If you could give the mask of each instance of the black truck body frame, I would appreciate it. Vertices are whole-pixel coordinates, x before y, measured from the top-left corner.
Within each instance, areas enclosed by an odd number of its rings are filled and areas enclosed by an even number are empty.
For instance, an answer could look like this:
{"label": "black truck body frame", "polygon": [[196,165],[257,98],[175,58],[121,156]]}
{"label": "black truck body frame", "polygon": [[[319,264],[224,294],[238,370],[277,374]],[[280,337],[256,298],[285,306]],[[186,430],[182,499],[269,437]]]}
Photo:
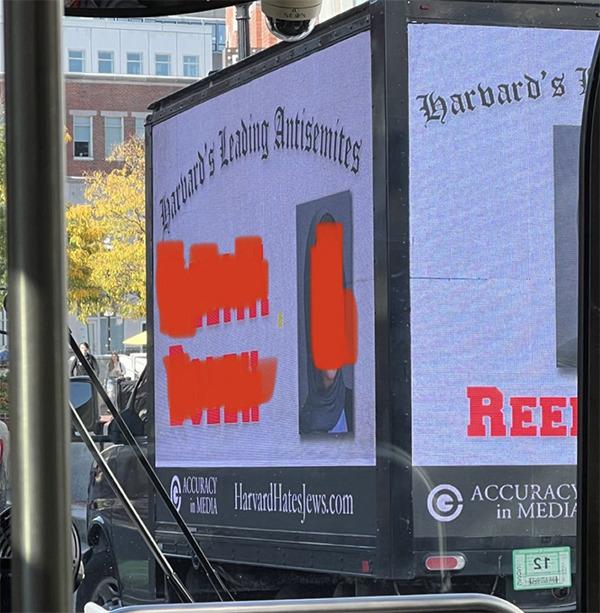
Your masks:
{"label": "black truck body frame", "polygon": [[[226,569],[235,568],[241,586],[260,590],[260,569],[270,568],[276,583],[288,569],[291,577],[319,577],[318,582],[334,577],[378,587],[363,590],[390,591],[390,585],[416,585],[415,590],[440,589],[439,581],[448,586],[446,574],[427,570],[424,563],[430,555],[463,555],[467,567],[452,574],[454,581],[473,590],[493,589],[514,601],[541,607],[568,606],[574,601],[568,589],[515,592],[511,584],[513,550],[540,547],[575,547],[575,523],[573,507],[557,530],[538,528],[535,519],[520,533],[478,527],[473,536],[452,529],[450,524],[421,518],[426,514],[428,493],[447,483],[458,483],[460,492],[479,479],[488,484],[498,480],[547,484],[554,488],[575,480],[576,467],[570,463],[533,466],[472,466],[451,482],[452,466],[412,466],[413,426],[412,404],[410,231],[411,213],[410,159],[414,124],[410,123],[411,106],[416,104],[415,92],[410,90],[410,33],[416,26],[444,24],[498,28],[594,31],[598,28],[597,6],[583,3],[525,2],[460,2],[437,0],[427,3],[380,1],[358,7],[323,24],[306,41],[273,47],[205,79],[152,105],[146,132],[147,155],[148,381],[148,455],[156,466],[155,392],[155,336],[159,323],[155,317],[155,210],[163,194],[155,192],[154,175],[162,162],[155,135],[156,128],[179,115],[281,69],[361,35],[369,35],[372,145],[373,262],[375,421],[376,458],[374,464],[361,466],[237,467],[190,468],[157,466],[157,472],[167,490],[184,481],[199,483],[198,479],[214,477],[230,491],[216,500],[220,509],[231,503],[233,484],[248,479],[259,491],[264,483],[286,481],[298,489],[311,478],[318,488],[332,482],[354,495],[354,504],[369,500],[374,503],[368,511],[361,510],[335,530],[328,524],[294,531],[292,524],[265,513],[263,526],[234,513],[194,520],[184,502],[181,511],[208,557]],[[164,552],[184,562],[190,551],[169,519],[160,501],[148,505],[149,520]],[[302,191],[303,176],[289,188]],[[493,517],[490,505],[485,510],[483,522]],[[580,76],[583,84],[586,66],[577,66]],[[173,493],[174,503],[182,494],[181,489]],[[162,240],[170,240],[166,227]]]}

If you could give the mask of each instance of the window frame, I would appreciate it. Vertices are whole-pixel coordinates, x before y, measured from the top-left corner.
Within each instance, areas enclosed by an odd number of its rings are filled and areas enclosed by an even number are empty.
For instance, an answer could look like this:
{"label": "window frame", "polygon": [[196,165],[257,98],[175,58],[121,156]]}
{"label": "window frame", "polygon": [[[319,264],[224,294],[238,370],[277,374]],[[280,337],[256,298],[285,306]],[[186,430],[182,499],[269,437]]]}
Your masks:
{"label": "window frame", "polygon": [[[183,64],[182,62],[183,70],[183,77],[199,78],[200,74],[200,56],[196,54],[184,54],[183,57]],[[195,74],[186,74],[186,69],[190,68],[195,69]],[[191,71],[194,72],[194,70]]]}
{"label": "window frame", "polygon": [[134,115],[135,123],[134,134],[138,137],[144,139],[145,137],[145,126],[146,114],[140,115]]}
{"label": "window frame", "polygon": [[[122,144],[124,141],[124,119],[123,115],[111,115],[103,115],[104,119],[104,158],[107,159],[111,156],[113,151],[116,146]],[[109,141],[108,136],[108,130],[115,130],[118,129],[120,133],[118,141]],[[119,121],[119,126],[111,126],[107,125],[112,121]],[[112,143],[110,151],[108,149],[108,142]]]}
{"label": "window frame", "polygon": [[[99,74],[115,74],[115,56],[114,51],[108,50],[97,50],[97,70]],[[108,63],[109,61],[110,65],[111,71],[101,70],[101,63]],[[101,54],[109,55],[110,59],[105,58],[101,58]]]}
{"label": "window frame", "polygon": [[222,52],[226,47],[226,39],[227,35],[225,23],[213,23],[212,26],[211,38],[212,52]]}
{"label": "window frame", "polygon": [[[144,74],[143,61],[143,53],[135,51],[126,51],[126,74],[131,75],[140,75]],[[139,67],[139,72],[129,72],[130,65],[135,65]],[[139,59],[137,60],[130,59],[130,56],[138,56]]]}
{"label": "window frame", "polygon": [[[172,72],[171,65],[172,55],[169,53],[154,53],[154,70],[155,76],[172,76]],[[157,70],[159,65],[165,65],[168,70],[168,74],[162,74]],[[159,57],[162,58],[168,58],[168,61],[159,61]]]}
{"label": "window frame", "polygon": [[[73,160],[93,160],[93,119],[94,115],[91,113],[78,113],[73,115]],[[78,142],[87,142],[82,140],[77,140],[77,128],[86,128],[89,130],[88,149],[88,156],[78,155],[76,153],[76,146]],[[83,120],[87,120],[87,126],[79,125],[78,127],[77,123]]]}
{"label": "window frame", "polygon": [[[73,73],[85,73],[86,63],[86,53],[85,49],[68,49],[67,56],[68,72]],[[82,70],[73,70],[70,62],[81,62]],[[81,58],[75,58],[71,57],[71,53],[81,53]]]}

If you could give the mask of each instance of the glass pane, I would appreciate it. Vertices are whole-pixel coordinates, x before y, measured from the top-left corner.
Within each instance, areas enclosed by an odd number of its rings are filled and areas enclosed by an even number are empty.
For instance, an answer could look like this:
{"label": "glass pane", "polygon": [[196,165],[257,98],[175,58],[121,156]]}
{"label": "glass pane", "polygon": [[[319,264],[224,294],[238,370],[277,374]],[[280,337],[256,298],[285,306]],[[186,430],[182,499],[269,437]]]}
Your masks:
{"label": "glass pane", "polygon": [[169,55],[161,54],[157,54],[155,57],[155,71],[156,75],[161,76],[170,76],[171,72],[170,64],[171,60]]}
{"label": "glass pane", "polygon": [[90,136],[90,132],[89,125],[83,125],[81,126],[75,126],[74,133],[74,137],[76,141],[89,141]]}
{"label": "glass pane", "polygon": [[114,73],[114,56],[112,52],[98,52],[98,72],[103,73]]}
{"label": "glass pane", "polygon": [[122,118],[117,118],[105,117],[105,155],[106,157],[110,156],[115,146],[123,141],[123,122]]}
{"label": "glass pane", "polygon": [[74,157],[90,157],[89,142],[85,141],[80,141],[74,140]]}
{"label": "glass pane", "polygon": [[183,56],[183,64],[184,76],[189,77],[199,77],[199,56]]}
{"label": "glass pane", "polygon": [[[598,37],[596,7],[562,0],[418,3],[376,0],[324,24],[303,43],[282,45],[234,67],[236,12],[111,20],[65,19],[66,125],[72,127],[67,168],[71,328],[96,354],[101,380],[150,459],[168,495],[237,600],[465,592],[493,594],[533,611],[575,611],[576,504],[578,226],[580,122],[591,57]],[[92,597],[106,607],[178,600],[97,465],[73,442],[73,515],[90,550],[76,608]],[[217,600],[163,501],[153,491],[103,403],[90,393],[81,399],[110,441],[102,452],[196,601]],[[151,168],[136,138],[132,155],[108,164],[103,156],[134,134],[142,136],[147,111]],[[274,42],[262,19],[251,24],[253,50]],[[355,5],[353,0],[324,0],[320,21]],[[227,69],[189,87],[189,83],[222,60]],[[152,349],[146,378],[139,378],[148,342]],[[85,71],[126,72],[103,79],[79,73]],[[0,414],[8,401],[5,385],[0,385]],[[0,383],[5,380],[6,355],[1,352]],[[115,359],[124,366],[124,378],[116,375]],[[150,312],[129,310],[148,301]]]}
{"label": "glass pane", "polygon": [[127,74],[142,74],[142,53],[127,53]]}
{"label": "glass pane", "polygon": [[140,118],[136,118],[135,121],[135,127],[136,135],[143,138],[145,134],[145,123],[144,119]]}
{"label": "glass pane", "polygon": [[69,72],[84,72],[85,68],[84,57],[84,51],[79,51],[69,50]]}
{"label": "glass pane", "polygon": [[91,153],[90,149],[91,135],[91,118],[87,117],[74,117],[74,128],[73,132],[74,146],[74,157],[90,157]]}

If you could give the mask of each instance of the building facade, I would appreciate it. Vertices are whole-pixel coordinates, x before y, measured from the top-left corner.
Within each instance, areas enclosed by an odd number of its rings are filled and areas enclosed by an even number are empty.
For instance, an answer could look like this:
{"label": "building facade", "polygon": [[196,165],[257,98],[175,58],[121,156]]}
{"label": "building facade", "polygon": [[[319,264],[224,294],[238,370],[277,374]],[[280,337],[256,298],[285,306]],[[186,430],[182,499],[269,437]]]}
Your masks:
{"label": "building facade", "polygon": [[[68,203],[78,204],[85,202],[85,176],[96,171],[110,172],[119,164],[108,160],[114,146],[135,134],[143,136],[148,108],[152,102],[191,84],[222,66],[225,46],[225,11],[212,11],[198,15],[185,15],[175,18],[107,19],[102,20],[70,17],[64,18],[63,41],[63,64],[65,76],[66,128],[72,140],[66,145],[66,173],[65,198]],[[69,325],[77,341],[87,340],[93,354],[105,354],[113,350],[124,351],[123,340],[145,328],[145,321],[125,321],[116,313],[106,312],[81,322],[74,316],[69,316]]]}
{"label": "building facade", "polygon": [[[63,65],[65,77],[66,101],[65,126],[72,139],[66,146],[65,202],[76,204],[85,202],[85,175],[98,170],[107,172],[117,167],[117,163],[108,160],[113,147],[135,134],[142,135],[149,106],[152,102],[178,90],[237,60],[237,24],[235,7],[173,17],[117,19],[96,19],[66,16],[63,20]],[[99,313],[85,322],[69,317],[69,325],[78,341],[88,340],[93,354],[103,354],[114,350],[123,351],[122,340],[145,329],[145,321],[124,321],[115,313]],[[268,30],[258,2],[250,6],[250,43],[253,53],[279,42]],[[357,4],[359,0],[324,0],[320,21]],[[0,44],[0,71],[4,68],[3,46]],[[6,316],[0,309],[0,320]]]}
{"label": "building facade", "polygon": [[[114,146],[136,134],[143,137],[148,107],[152,102],[194,82],[193,78],[161,77],[132,77],[128,75],[73,74],[68,72],[65,76],[66,102],[65,126],[71,138],[66,147],[66,170],[65,199],[68,203],[77,204],[85,202],[85,176],[96,171],[109,172],[118,167],[118,162],[108,160]],[[117,313],[99,313],[84,322],[73,316],[69,317],[69,325],[78,341],[86,340],[95,354],[108,353],[112,350],[123,351],[122,341],[143,329],[145,322],[122,320]]]}
{"label": "building facade", "polygon": [[142,76],[203,78],[211,71],[222,67],[222,52],[225,47],[225,11],[211,11],[200,16],[184,15],[174,18],[114,19],[93,19],[65,17],[63,21],[63,63],[65,73],[83,73],[133,75]]}
{"label": "building facade", "polygon": [[[253,2],[249,7],[250,22],[249,27],[249,33],[251,53],[255,53],[280,42],[268,29],[259,2]],[[238,44],[238,24],[236,7],[227,7],[226,12],[226,32],[225,65],[230,66],[239,60]],[[317,22],[320,23],[363,2],[365,0],[323,0]]]}

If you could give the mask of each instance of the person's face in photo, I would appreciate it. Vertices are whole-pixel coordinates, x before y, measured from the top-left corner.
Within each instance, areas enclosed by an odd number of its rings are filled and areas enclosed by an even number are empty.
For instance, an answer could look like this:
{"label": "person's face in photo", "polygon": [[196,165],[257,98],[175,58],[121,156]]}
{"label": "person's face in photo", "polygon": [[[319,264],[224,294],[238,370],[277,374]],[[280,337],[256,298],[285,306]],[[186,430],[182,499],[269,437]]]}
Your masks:
{"label": "person's face in photo", "polygon": [[338,370],[336,369],[321,370],[323,383],[325,389],[329,388],[333,383]]}

